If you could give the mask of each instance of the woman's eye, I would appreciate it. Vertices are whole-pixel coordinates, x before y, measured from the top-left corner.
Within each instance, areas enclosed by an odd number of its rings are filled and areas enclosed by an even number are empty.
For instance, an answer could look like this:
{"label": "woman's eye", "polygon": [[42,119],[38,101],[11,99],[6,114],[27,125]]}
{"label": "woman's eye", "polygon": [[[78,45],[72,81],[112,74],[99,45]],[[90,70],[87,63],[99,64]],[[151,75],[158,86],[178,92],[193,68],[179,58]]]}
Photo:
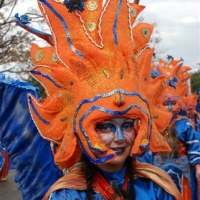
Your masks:
{"label": "woman's eye", "polygon": [[100,123],[96,125],[96,131],[104,133],[111,132],[113,128],[114,125],[112,124],[100,124]]}
{"label": "woman's eye", "polygon": [[126,123],[122,124],[122,129],[125,131],[132,131],[134,126],[134,123],[132,122],[124,122]]}

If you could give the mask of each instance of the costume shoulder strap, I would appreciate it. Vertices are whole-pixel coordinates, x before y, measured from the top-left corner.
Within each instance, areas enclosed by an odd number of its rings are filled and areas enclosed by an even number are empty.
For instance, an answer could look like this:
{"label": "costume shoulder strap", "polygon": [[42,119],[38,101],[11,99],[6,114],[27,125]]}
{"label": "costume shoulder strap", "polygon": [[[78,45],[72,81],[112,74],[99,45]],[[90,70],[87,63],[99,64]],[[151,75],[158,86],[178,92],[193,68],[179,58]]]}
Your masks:
{"label": "costume shoulder strap", "polygon": [[[65,176],[61,178],[51,187],[42,200],[47,200],[48,198],[54,191],[64,189],[87,190],[87,185],[86,181],[82,168],[82,164],[78,164],[69,170],[69,171]],[[94,190],[99,192],[104,198],[105,199],[110,199],[121,200],[121,197],[116,194],[113,189],[112,187],[101,174],[97,170],[93,180],[93,186]]]}
{"label": "costume shoulder strap", "polygon": [[174,196],[176,200],[182,200],[183,198],[177,188],[175,184],[171,178],[165,171],[160,168],[156,167],[156,166],[145,163],[142,163],[137,161],[134,163],[135,175],[135,176],[142,177],[150,179],[154,182],[160,186],[167,192],[173,196]]}
{"label": "costume shoulder strap", "polygon": [[84,174],[83,175],[81,168],[83,166],[79,163],[73,167],[61,178],[54,183],[49,190],[45,195],[42,200],[47,200],[51,193],[57,190],[64,189],[72,189],[81,190],[85,190],[87,189],[87,185],[86,180]]}

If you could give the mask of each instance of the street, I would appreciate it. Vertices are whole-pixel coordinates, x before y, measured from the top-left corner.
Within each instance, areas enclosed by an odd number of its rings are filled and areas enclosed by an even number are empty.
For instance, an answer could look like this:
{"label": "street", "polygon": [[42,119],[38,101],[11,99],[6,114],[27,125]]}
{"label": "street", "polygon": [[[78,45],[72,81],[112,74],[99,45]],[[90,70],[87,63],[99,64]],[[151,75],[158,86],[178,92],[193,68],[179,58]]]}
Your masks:
{"label": "street", "polygon": [[22,200],[21,192],[18,189],[18,185],[14,182],[15,170],[11,170],[10,169],[9,174],[6,181],[0,181],[0,200]]}

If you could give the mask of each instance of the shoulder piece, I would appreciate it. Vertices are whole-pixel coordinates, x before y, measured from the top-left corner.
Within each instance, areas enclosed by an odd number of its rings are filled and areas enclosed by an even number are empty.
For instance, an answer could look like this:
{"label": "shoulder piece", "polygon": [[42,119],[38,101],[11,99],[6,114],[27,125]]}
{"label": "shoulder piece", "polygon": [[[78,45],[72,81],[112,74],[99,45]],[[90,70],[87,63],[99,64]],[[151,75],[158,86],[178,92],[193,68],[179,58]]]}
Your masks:
{"label": "shoulder piece", "polygon": [[[165,171],[160,168],[156,167],[156,166],[145,163],[141,163],[137,161],[134,163],[135,175],[135,176],[142,177],[150,179],[161,187],[167,192],[173,196],[174,196],[176,200],[181,200],[183,199],[176,186],[173,181],[170,177]],[[173,191],[172,189],[173,187]]]}

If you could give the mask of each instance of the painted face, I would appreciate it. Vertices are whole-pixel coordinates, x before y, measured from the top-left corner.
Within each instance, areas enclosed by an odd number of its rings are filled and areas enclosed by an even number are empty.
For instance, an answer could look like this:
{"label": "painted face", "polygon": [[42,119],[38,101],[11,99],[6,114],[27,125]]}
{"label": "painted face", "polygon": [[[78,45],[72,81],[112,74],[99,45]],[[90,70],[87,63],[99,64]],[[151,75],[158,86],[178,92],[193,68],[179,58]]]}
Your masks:
{"label": "painted face", "polygon": [[100,139],[106,144],[108,148],[112,149],[117,155],[117,156],[114,160],[109,163],[102,164],[102,166],[111,165],[115,164],[115,169],[123,167],[125,161],[128,156],[130,155],[133,144],[135,139],[135,135],[134,124],[135,120],[129,118],[125,118],[121,117],[119,118],[115,118],[107,119],[103,121],[96,124],[95,129]]}
{"label": "painted face", "polygon": [[173,112],[174,110],[174,109],[176,102],[174,101],[167,101],[162,104],[166,107],[165,108],[170,112]]}

